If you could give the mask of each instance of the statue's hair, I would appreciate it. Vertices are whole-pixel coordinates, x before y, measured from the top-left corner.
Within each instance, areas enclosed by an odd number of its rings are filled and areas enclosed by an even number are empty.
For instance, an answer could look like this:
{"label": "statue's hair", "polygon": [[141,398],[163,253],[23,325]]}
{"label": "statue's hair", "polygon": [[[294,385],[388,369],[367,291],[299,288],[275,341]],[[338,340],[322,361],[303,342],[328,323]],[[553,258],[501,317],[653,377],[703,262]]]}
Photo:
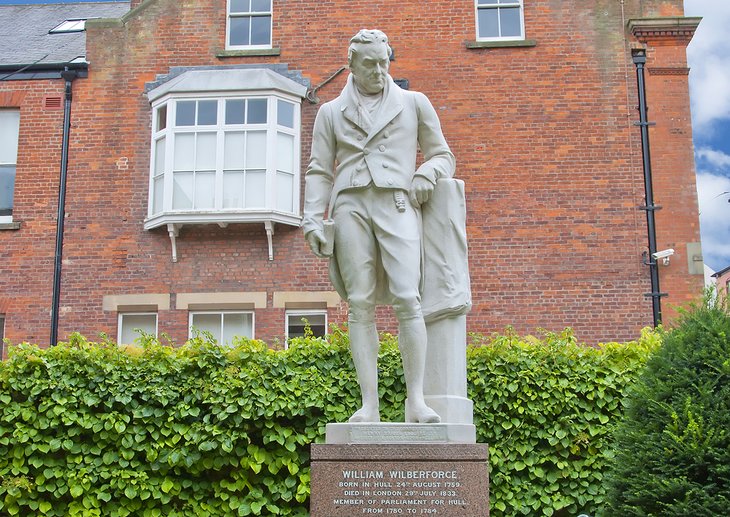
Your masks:
{"label": "statue's hair", "polygon": [[348,53],[348,65],[351,64],[353,57],[356,52],[357,45],[365,44],[380,43],[385,45],[388,56],[392,55],[392,50],[389,44],[387,35],[382,31],[375,29],[361,29],[356,35],[351,38]]}

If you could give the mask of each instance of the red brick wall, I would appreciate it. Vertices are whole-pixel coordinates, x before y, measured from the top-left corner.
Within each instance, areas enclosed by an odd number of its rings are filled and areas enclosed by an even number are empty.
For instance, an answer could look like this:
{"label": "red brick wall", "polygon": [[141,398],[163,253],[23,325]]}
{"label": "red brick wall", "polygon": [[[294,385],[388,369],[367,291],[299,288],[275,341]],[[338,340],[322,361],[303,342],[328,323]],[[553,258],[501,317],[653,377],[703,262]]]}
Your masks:
{"label": "red brick wall", "polygon": [[0,81],[0,108],[20,108],[19,136],[13,214],[13,223],[20,223],[20,230],[0,230],[0,312],[6,315],[5,337],[13,341],[47,342],[49,338],[49,314],[52,289],[61,140],[63,119],[63,108],[48,109],[43,106],[45,97],[63,97],[63,80],[41,80],[37,81]]}
{"label": "red brick wall", "polygon": [[[468,227],[474,308],[469,318],[469,330],[490,333],[511,325],[523,333],[574,327],[579,338],[590,343],[636,338],[641,327],[651,323],[648,268],[640,263],[646,244],[643,195],[639,132],[635,125],[636,85],[623,23],[633,17],[681,15],[681,1],[627,1],[623,7],[616,1],[526,1],[526,37],[537,41],[536,47],[467,49],[464,42],[475,39],[474,9],[472,0],[417,2],[354,1],[327,3],[305,0],[274,1],[274,47],[281,48],[281,56],[215,58],[225,44],[225,0],[153,0],[145,3],[121,28],[89,29],[87,36],[91,78],[74,82],[73,138],[70,161],[60,337],[77,330],[93,337],[100,330],[116,336],[116,313],[101,311],[103,295],[167,292],[174,296],[171,310],[159,313],[159,328],[179,343],[185,340],[189,313],[173,309],[176,292],[267,291],[269,309],[256,311],[256,336],[268,340],[283,337],[283,310],[271,308],[274,291],[331,291],[325,263],[309,254],[299,229],[278,225],[274,237],[274,261],[268,261],[264,225],[184,226],[177,241],[179,262],[171,263],[170,241],[164,228],[144,232],[142,224],[147,212],[150,147],[150,110],[143,85],[176,66],[284,63],[318,85],[345,63],[348,40],[361,27],[381,28],[389,35],[397,56],[390,74],[409,80],[411,89],[426,92],[439,114],[445,134],[457,158],[457,174],[467,185]],[[681,250],[685,243],[699,241],[686,76],[650,76],[648,95],[654,121],[652,150],[656,165],[655,198],[666,207],[658,219],[659,245]],[[32,255],[33,265],[11,282],[2,280],[3,293],[14,305],[8,320],[7,337],[43,341],[47,333],[53,245],[50,192],[55,192],[58,160],[53,158],[45,185],[50,201],[35,200],[37,240],[27,234],[32,229],[0,233],[0,240],[13,240],[10,257],[16,273]],[[700,293],[702,278],[687,275],[686,257],[661,270],[663,290],[670,293],[669,303],[681,303]],[[676,47],[650,48],[650,66],[659,61],[686,67],[683,42]],[[302,104],[302,167],[308,162],[311,128],[318,105]],[[345,82],[346,72],[318,91],[322,102],[336,97]],[[39,131],[49,131],[45,141],[60,143],[60,122],[47,123]],[[382,330],[396,331],[388,311],[381,311]],[[21,118],[22,146],[30,138],[29,117]],[[331,321],[345,318],[344,306],[330,310]],[[19,175],[36,166],[19,158]],[[34,250],[41,238],[48,253]],[[25,305],[33,307],[26,315],[15,312]],[[16,200],[18,215],[28,208]],[[33,284],[23,298],[24,284]]]}

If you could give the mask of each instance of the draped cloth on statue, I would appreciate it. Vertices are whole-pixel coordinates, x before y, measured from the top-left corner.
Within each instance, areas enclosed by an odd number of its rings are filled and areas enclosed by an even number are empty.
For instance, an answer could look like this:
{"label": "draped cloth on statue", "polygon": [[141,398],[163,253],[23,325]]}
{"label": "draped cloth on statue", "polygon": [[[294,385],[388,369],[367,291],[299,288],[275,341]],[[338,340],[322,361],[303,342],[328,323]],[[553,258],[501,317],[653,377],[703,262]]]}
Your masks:
{"label": "draped cloth on statue", "polygon": [[465,314],[471,309],[471,297],[466,229],[466,207],[464,181],[452,178],[440,178],[437,182],[431,199],[422,206],[423,283],[421,304],[424,317],[427,322],[449,317]]}

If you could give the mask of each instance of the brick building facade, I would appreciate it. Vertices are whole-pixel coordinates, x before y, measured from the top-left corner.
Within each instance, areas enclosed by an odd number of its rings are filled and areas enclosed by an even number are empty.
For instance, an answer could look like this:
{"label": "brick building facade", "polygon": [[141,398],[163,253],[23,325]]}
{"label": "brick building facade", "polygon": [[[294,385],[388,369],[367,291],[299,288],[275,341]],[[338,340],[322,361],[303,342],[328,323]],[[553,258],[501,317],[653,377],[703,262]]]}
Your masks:
{"label": "brick building facade", "polygon": [[[414,2],[316,2],[309,0],[135,0],[123,17],[86,21],[86,77],[74,79],[58,337],[77,331],[94,338],[101,331],[115,338],[138,324],[183,343],[192,324],[223,336],[241,331],[273,343],[286,339],[288,314],[292,324],[303,313],[315,322],[343,322],[347,311],[328,282],[327,263],[309,253],[299,228],[303,175],[308,159],[313,121],[320,104],[337,96],[345,83],[347,41],[360,27],[378,28],[389,34],[395,52],[390,74],[410,89],[425,92],[438,112],[445,135],[457,159],[457,176],[466,182],[473,309],[468,318],[469,331],[490,333],[511,325],[520,333],[571,326],[585,342],[633,339],[652,319],[649,271],[642,258],[647,246],[641,140],[637,125],[637,83],[631,49],[645,49],[652,161],[658,249],[675,249],[668,266],[658,266],[666,318],[702,291],[702,271],[685,50],[699,20],[682,16],[682,0],[569,1],[527,0],[506,4],[481,0]],[[63,95],[64,81],[59,79],[0,80],[0,109],[20,109],[13,215],[0,226],[0,310],[9,340],[48,343],[63,110],[43,109],[44,98]],[[381,330],[395,331],[391,315],[381,312]]]}

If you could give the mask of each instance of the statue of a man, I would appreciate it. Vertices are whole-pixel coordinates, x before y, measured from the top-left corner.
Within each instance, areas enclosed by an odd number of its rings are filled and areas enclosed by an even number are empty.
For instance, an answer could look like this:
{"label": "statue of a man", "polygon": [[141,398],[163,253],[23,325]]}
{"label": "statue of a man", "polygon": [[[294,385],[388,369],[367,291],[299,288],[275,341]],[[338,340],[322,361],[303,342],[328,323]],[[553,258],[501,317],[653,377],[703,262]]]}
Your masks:
{"label": "statue of a man", "polygon": [[[349,326],[350,344],[362,396],[362,407],[351,416],[350,422],[376,422],[380,420],[377,367],[379,339],[375,323],[375,306],[379,303],[392,305],[399,323],[399,344],[407,388],[406,417],[410,422],[435,423],[440,421],[438,414],[425,403],[423,392],[427,337],[421,306],[422,246],[420,206],[431,199],[437,179],[453,176],[456,161],[444,138],[436,112],[424,94],[400,89],[388,74],[391,52],[387,36],[379,30],[361,30],[350,41],[348,61],[351,74],[339,97],[322,105],[315,120],[311,157],[306,176],[305,201],[303,229],[308,243],[317,256],[329,256],[332,243],[326,227],[333,223],[334,250],[330,264],[330,276],[339,293],[349,304]],[[420,148],[424,162],[416,170],[416,155]],[[327,210],[330,220],[323,220]]]}

